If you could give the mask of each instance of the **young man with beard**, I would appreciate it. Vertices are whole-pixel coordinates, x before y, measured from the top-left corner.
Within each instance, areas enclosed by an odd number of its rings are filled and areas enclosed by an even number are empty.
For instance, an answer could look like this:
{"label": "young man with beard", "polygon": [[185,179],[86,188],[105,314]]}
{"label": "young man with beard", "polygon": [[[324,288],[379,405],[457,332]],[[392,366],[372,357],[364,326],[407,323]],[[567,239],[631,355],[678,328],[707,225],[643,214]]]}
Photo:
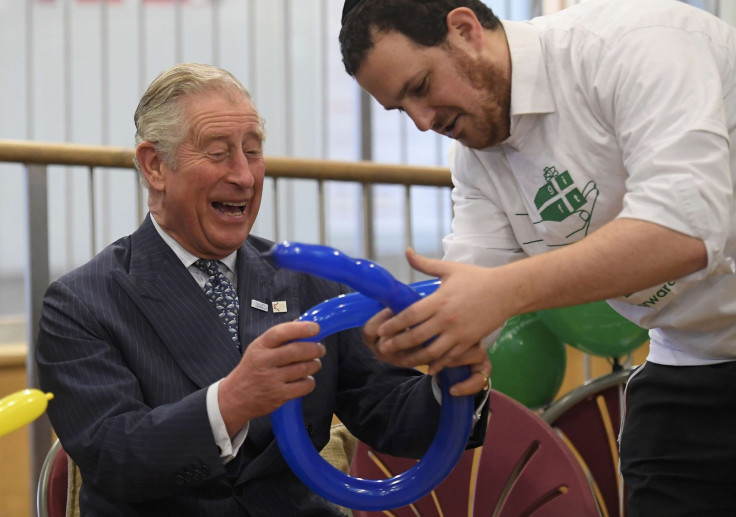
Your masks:
{"label": "young man with beard", "polygon": [[[443,280],[438,292],[380,324],[378,352],[402,356],[406,364],[430,364],[431,373],[483,339],[489,344],[508,318],[521,313],[606,299],[620,314],[651,331],[648,361],[628,383],[629,406],[621,439],[622,470],[628,489],[628,516],[731,515],[736,511],[736,314],[736,212],[734,206],[736,119],[736,29],[706,12],[672,0],[590,0],[552,15],[525,22],[502,22],[478,0],[347,0],[340,40],[346,71],[385,108],[405,111],[422,132],[430,129],[454,139],[448,156],[453,180],[454,217],[451,234],[444,240],[445,262],[406,253],[412,267]],[[426,349],[417,346],[435,334],[436,338]]]}

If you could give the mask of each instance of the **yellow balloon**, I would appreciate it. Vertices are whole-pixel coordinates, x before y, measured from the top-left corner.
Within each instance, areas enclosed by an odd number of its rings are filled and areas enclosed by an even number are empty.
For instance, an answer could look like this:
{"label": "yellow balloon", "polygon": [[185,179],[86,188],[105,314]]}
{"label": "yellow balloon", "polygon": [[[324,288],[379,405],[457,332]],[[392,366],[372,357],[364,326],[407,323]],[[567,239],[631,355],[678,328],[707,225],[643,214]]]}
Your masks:
{"label": "yellow balloon", "polygon": [[25,389],[3,397],[0,401],[0,437],[18,429],[31,422],[42,415],[46,410],[48,403],[53,397],[53,393],[45,393],[37,389]]}

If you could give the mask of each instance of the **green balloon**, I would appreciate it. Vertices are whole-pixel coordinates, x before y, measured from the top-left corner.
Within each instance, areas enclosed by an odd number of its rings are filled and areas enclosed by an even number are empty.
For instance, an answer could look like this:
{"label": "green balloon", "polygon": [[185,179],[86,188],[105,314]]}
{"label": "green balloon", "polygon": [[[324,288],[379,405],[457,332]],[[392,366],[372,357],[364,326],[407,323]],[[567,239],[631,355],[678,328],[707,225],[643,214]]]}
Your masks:
{"label": "green balloon", "polygon": [[561,308],[538,311],[539,316],[546,326],[564,342],[582,351],[593,355],[614,358],[618,358],[627,355],[645,343],[648,339],[648,331],[629,321],[619,314],[604,301]]}
{"label": "green balloon", "polygon": [[537,408],[545,405],[554,399],[562,383],[566,367],[566,352],[564,343],[551,332],[542,322],[535,312],[517,316],[509,320],[496,341],[487,351],[492,364],[492,387],[530,408]]}

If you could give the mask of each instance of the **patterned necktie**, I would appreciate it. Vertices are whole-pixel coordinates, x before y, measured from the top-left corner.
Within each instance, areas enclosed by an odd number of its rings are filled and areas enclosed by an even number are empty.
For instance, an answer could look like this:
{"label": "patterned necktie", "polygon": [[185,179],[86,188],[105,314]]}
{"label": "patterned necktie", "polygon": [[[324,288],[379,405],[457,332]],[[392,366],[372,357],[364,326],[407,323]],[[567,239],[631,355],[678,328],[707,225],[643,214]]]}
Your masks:
{"label": "patterned necktie", "polygon": [[220,270],[218,266],[218,261],[202,259],[199,259],[193,264],[207,274],[209,278],[204,286],[205,293],[213,304],[217,311],[220,317],[226,325],[234,343],[239,349],[238,323],[239,303],[236,290],[228,279]]}

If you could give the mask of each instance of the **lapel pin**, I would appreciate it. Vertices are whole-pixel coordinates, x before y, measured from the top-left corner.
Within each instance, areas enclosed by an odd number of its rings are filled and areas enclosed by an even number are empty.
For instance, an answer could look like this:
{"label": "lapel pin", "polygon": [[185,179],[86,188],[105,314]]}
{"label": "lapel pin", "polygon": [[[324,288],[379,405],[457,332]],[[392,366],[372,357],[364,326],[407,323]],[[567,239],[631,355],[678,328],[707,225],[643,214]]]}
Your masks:
{"label": "lapel pin", "polygon": [[286,301],[273,301],[272,304],[272,308],[274,313],[282,313],[287,312],[287,308]]}
{"label": "lapel pin", "polygon": [[251,302],[251,307],[266,312],[268,312],[268,306],[266,303],[258,301],[259,300],[252,299]]}

